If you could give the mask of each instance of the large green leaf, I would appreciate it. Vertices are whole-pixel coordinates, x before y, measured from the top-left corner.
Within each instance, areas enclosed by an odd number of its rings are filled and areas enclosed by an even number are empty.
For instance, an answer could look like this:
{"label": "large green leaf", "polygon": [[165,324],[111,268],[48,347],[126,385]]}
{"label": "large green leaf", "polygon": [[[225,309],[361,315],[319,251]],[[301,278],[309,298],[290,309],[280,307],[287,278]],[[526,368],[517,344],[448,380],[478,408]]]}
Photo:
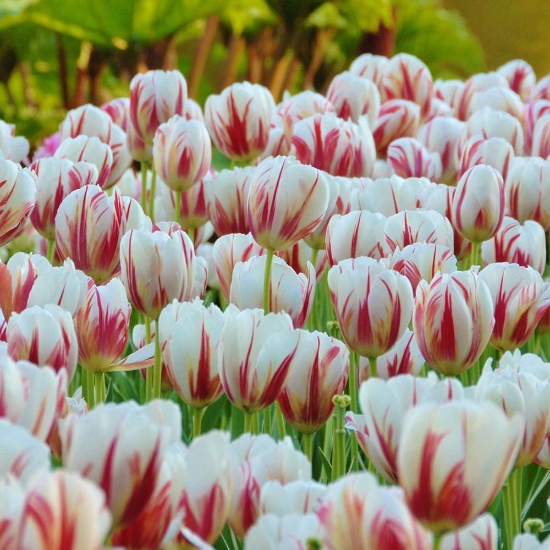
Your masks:
{"label": "large green leaf", "polygon": [[0,28],[26,21],[31,21],[50,29],[83,40],[88,40],[98,45],[123,49],[133,43],[145,44],[152,43],[175,32],[182,27],[198,19],[219,12],[235,0],[56,0],[41,0],[29,6],[20,14],[4,17],[0,22]]}

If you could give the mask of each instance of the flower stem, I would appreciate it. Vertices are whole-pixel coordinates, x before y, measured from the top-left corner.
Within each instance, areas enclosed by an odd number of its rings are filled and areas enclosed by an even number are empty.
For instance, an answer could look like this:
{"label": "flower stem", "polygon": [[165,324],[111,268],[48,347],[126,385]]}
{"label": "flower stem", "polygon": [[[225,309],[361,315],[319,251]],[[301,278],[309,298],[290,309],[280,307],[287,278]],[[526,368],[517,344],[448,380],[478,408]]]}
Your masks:
{"label": "flower stem", "polygon": [[273,406],[269,406],[263,410],[263,433],[268,435],[272,435],[272,420]]}
{"label": "flower stem", "polygon": [[522,469],[516,467],[510,474],[507,481],[502,490],[503,507],[504,511],[506,543],[504,548],[508,550],[512,550],[514,538],[521,532],[522,484]]}
{"label": "flower stem", "polygon": [[155,359],[153,369],[153,378],[152,395],[152,399],[157,399],[161,397],[162,364],[161,352],[160,345],[160,336],[159,331],[157,326],[157,330],[155,330]]}
{"label": "flower stem", "polygon": [[54,239],[48,239],[47,242],[47,259],[52,266],[53,266],[55,257],[55,250],[56,248]]}
{"label": "flower stem", "polygon": [[434,533],[433,550],[440,550],[441,547],[442,535],[437,533],[435,535]]}
{"label": "flower stem", "polygon": [[377,359],[375,358],[369,358],[369,378],[375,378],[378,376],[377,371]]}
{"label": "flower stem", "polygon": [[199,408],[193,408],[193,438],[200,436],[202,432],[202,420],[206,407]]}
{"label": "flower stem", "polygon": [[481,242],[473,242],[472,240],[472,246],[470,256],[470,267],[475,266],[481,266]]}
{"label": "flower stem", "polygon": [[153,222],[154,224],[154,205],[156,193],[156,183],[157,175],[154,164],[153,162],[151,166],[152,173],[151,184],[151,188],[149,198],[148,211],[147,213]]}
{"label": "flower stem", "polygon": [[147,161],[141,161],[141,192],[140,203],[144,213],[146,213],[147,203],[147,179],[148,165]]}
{"label": "flower stem", "polygon": [[304,453],[307,457],[311,464],[312,463],[313,457],[313,443],[314,433],[304,433],[302,437],[302,449]]}
{"label": "flower stem", "polygon": [[244,416],[244,432],[253,434],[257,435],[259,431],[258,421],[257,414],[259,413],[245,411]]}
{"label": "flower stem", "polygon": [[93,372],[94,377],[95,387],[95,403],[97,404],[104,403],[106,398],[105,393],[105,387],[104,372]]}
{"label": "flower stem", "polygon": [[264,279],[263,295],[264,303],[264,314],[268,314],[270,312],[271,296],[271,272],[274,254],[274,250],[270,248],[267,249],[266,260]]}
{"label": "flower stem", "polygon": [[336,411],[336,421],[334,427],[333,443],[332,466],[332,481],[334,481],[346,474],[345,455],[345,412],[350,403],[350,397],[346,395],[338,395],[333,398]]}
{"label": "flower stem", "polygon": [[179,225],[181,225],[181,206],[183,191],[178,189],[175,193],[174,214],[174,221]]}
{"label": "flower stem", "polygon": [[275,405],[276,420],[278,435],[279,439],[284,439],[286,435],[285,420],[281,409],[278,403],[276,401]]}

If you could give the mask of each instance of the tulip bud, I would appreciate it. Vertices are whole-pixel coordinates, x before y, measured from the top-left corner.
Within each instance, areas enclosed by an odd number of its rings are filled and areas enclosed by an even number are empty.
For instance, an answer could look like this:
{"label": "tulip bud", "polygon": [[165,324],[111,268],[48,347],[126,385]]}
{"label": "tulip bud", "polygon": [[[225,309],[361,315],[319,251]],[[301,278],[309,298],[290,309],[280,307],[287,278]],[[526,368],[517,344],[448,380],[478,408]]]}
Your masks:
{"label": "tulip bud", "polygon": [[135,75],[130,84],[130,117],[131,123],[139,139],[147,145],[152,145],[154,136],[157,129],[161,124],[166,122],[175,115],[185,115],[185,102],[187,98],[187,84],[182,74],[178,71],[164,71],[156,70]]}
{"label": "tulip bud", "polygon": [[511,90],[518,94],[524,102],[530,97],[530,96],[536,83],[536,75],[531,65],[525,61],[520,59],[516,59],[508,62],[498,68],[497,73],[501,75],[506,79]]}
{"label": "tulip bud", "polygon": [[155,169],[162,180],[167,186],[176,191],[183,191],[189,189],[203,178],[210,167],[212,157],[210,137],[203,123],[195,120],[188,121],[183,117],[176,115],[167,122],[159,126],[156,130],[153,147],[153,154]]}
{"label": "tulip bud", "polygon": [[438,153],[431,153],[417,139],[405,137],[395,140],[389,144],[387,151],[387,157],[389,162],[397,175],[405,178],[412,177],[426,177],[432,181],[439,181],[441,177],[442,169],[441,159]]}
{"label": "tulip bud", "polygon": [[384,70],[389,60],[387,57],[380,55],[375,55],[368,53],[359,56],[350,64],[350,72],[357,75],[370,80],[374,82],[381,91],[383,88],[383,76]]}
{"label": "tulip bud", "polygon": [[455,230],[466,239],[475,242],[482,242],[494,236],[502,224],[504,216],[504,180],[498,171],[488,165],[479,165],[471,168],[465,172],[458,183],[451,207],[452,220]]}
{"label": "tulip bud", "polygon": [[393,99],[383,103],[380,109],[377,121],[373,128],[373,138],[376,145],[376,149],[378,153],[385,154],[388,146],[392,141],[402,137],[413,137],[416,133],[419,127],[420,121],[420,110],[419,106],[411,101],[403,99]]}
{"label": "tulip bud", "polygon": [[233,160],[251,160],[258,156],[267,146],[271,118],[275,111],[275,103],[269,90],[261,85],[246,82],[234,84],[228,87],[219,95],[212,95],[207,98],[205,106],[205,124],[215,145],[224,155]]}

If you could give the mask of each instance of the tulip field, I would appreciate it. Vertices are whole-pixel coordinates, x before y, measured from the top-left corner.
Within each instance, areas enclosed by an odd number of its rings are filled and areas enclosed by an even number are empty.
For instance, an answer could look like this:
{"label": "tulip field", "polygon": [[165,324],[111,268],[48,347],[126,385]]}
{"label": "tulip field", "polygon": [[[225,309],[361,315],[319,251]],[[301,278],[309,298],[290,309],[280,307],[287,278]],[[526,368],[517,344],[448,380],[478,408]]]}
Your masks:
{"label": "tulip field", "polygon": [[200,104],[189,98],[187,79],[178,71],[153,70],[133,76],[127,96],[70,109],[58,129],[35,149],[10,121],[0,121],[0,550],[205,550],[548,550],[550,526],[550,287],[548,253],[550,222],[550,76],[539,76],[521,59],[463,80],[435,80],[421,58],[402,53],[389,57],[363,53],[331,81],[325,94],[309,90],[285,95],[279,104],[264,85],[238,81]]}

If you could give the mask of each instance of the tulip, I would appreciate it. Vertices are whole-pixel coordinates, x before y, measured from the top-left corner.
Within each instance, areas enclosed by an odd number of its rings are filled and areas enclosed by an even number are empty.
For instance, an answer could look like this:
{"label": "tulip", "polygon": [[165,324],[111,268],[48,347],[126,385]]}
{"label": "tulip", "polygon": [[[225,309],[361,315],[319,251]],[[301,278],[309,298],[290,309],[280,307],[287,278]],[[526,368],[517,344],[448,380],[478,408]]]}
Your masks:
{"label": "tulip", "polygon": [[550,414],[547,405],[550,394],[550,382],[549,378],[541,379],[531,372],[524,370],[518,365],[503,364],[493,371],[488,361],[475,388],[475,399],[482,402],[490,401],[500,408],[511,418],[515,415],[519,415],[524,420],[524,429],[522,441],[515,462],[515,467],[526,466],[535,460],[546,438],[550,432],[548,425]]}
{"label": "tulip", "polygon": [[539,99],[526,102],[524,108],[524,135],[525,139],[524,148],[524,153],[527,155],[531,155],[533,142],[534,132],[537,121],[546,115],[550,114],[550,101],[546,99]]}
{"label": "tulip", "polygon": [[289,247],[315,230],[323,220],[328,205],[329,195],[328,185],[318,170],[302,164],[292,157],[279,157],[265,160],[257,166],[250,185],[248,204],[248,220],[253,238],[263,247],[273,250],[279,250]]}
{"label": "tulip", "polygon": [[448,219],[437,212],[432,210],[427,211],[418,210],[414,211],[403,211],[385,219],[382,229],[380,239],[388,252],[394,252],[398,249],[403,249],[408,246],[417,243],[437,244],[442,245],[452,250],[454,243],[454,234],[451,224]]}
{"label": "tulip", "polygon": [[539,118],[536,123],[533,130],[533,137],[531,153],[534,156],[538,156],[547,159],[550,154],[550,139],[548,135],[550,127],[550,114],[545,114]]}
{"label": "tulip", "polygon": [[277,333],[287,334],[293,330],[291,317],[285,313],[270,313],[264,316],[260,309],[242,311],[232,319],[231,323],[226,324],[221,335],[219,357],[220,378],[227,397],[234,405],[248,413],[252,413],[268,406],[276,400],[289,374],[290,365],[296,353],[296,345],[288,339],[281,341]]}
{"label": "tulip", "polygon": [[80,135],[74,138],[69,138],[62,141],[59,147],[56,151],[54,157],[61,159],[68,159],[74,163],[85,162],[93,164],[97,170],[97,183],[101,188],[105,187],[110,176],[113,164],[113,153],[109,145],[103,142],[97,137],[91,137]]}
{"label": "tulip", "polygon": [[[392,377],[404,374],[411,374],[415,375],[419,374],[424,365],[425,361],[421,354],[413,331],[406,329],[404,334],[390,350],[376,359],[376,372],[379,377],[386,380]],[[360,358],[358,373],[358,380],[359,384],[369,378],[370,374],[370,362],[364,358]]]}
{"label": "tulip", "polygon": [[9,356],[3,355],[0,359],[0,404],[1,416],[5,417],[12,422],[25,428],[34,436],[41,441],[46,441],[56,421],[61,408],[64,404],[67,391],[67,374],[64,368],[56,373],[51,367],[40,367],[25,361],[13,362]]}
{"label": "tulip", "polygon": [[0,120],[0,157],[16,163],[24,162],[29,153],[30,147],[28,140],[24,137],[20,136],[15,136],[15,125],[6,123],[6,122]]}
{"label": "tulip", "polygon": [[7,330],[8,353],[14,360],[28,360],[40,366],[51,366],[57,371],[65,367],[70,381],[73,376],[76,368],[78,355],[78,344],[71,316],[68,312],[57,306],[49,304],[43,307],[35,306],[26,309],[21,313],[12,315],[9,320]]}
{"label": "tulip", "polygon": [[162,181],[172,189],[179,192],[189,189],[205,176],[211,164],[211,145],[209,135],[203,123],[195,120],[188,121],[183,117],[176,115],[167,122],[158,127],[155,134],[153,149],[153,155],[155,168]]}
{"label": "tulip", "polygon": [[485,513],[477,518],[476,520],[461,530],[449,533],[443,536],[441,540],[441,550],[497,550],[498,546],[498,534],[499,530],[498,525],[494,517],[490,513]]}
{"label": "tulip", "polygon": [[26,222],[32,211],[35,205],[36,187],[34,175],[27,169],[23,169],[12,161],[0,158],[0,203],[2,206],[0,209],[0,246],[4,246],[11,240],[20,235],[25,229]]}
{"label": "tulip", "polygon": [[496,137],[502,138],[512,145],[515,155],[521,155],[523,151],[524,138],[521,123],[516,117],[505,112],[496,110],[489,107],[485,107],[473,113],[466,123],[459,144],[459,157],[461,154],[465,143],[472,137],[478,134],[482,134],[485,139]]}
{"label": "tulip", "polygon": [[513,542],[513,550],[548,550],[550,547],[550,539],[545,539],[545,541],[541,543],[536,535],[530,534],[518,534],[515,538]]}
{"label": "tulip", "polygon": [[459,182],[452,202],[451,213],[453,226],[458,233],[468,240],[475,242],[481,242],[493,237],[502,224],[504,216],[504,185],[502,176],[492,167],[485,165],[479,165],[471,168],[464,173]]}
{"label": "tulip", "polygon": [[431,243],[416,243],[400,248],[396,248],[395,251],[383,260],[383,264],[409,278],[414,293],[416,289],[422,279],[429,283],[434,278],[437,273],[451,273],[457,271],[457,260],[450,248],[443,245]]}
{"label": "tulip", "polygon": [[78,311],[75,317],[75,326],[79,353],[78,362],[86,369],[92,372],[102,372],[110,369],[124,352],[126,348],[130,323],[131,307],[126,296],[126,291],[121,281],[115,277],[108,283],[99,287],[90,283],[83,305]]}
{"label": "tulip", "polygon": [[152,496],[138,517],[126,527],[113,533],[111,540],[111,545],[122,546],[129,549],[157,548],[161,546],[166,535],[173,531],[175,525],[180,525],[182,521],[184,512],[181,500],[188,474],[186,467],[185,455],[187,450],[182,443],[178,442],[173,444],[166,449],[158,478]]}
{"label": "tulip", "polygon": [[270,481],[276,481],[282,484],[291,483],[295,481],[311,481],[311,465],[307,458],[300,452],[294,449],[290,437],[276,443],[267,435],[252,436],[246,433],[231,443],[231,467],[232,495],[228,523],[233,531],[239,538],[243,539],[247,531],[258,518],[260,511],[260,496],[262,487]]}
{"label": "tulip", "polygon": [[283,484],[278,481],[269,481],[263,484],[261,488],[261,493],[260,506],[262,515],[272,514],[278,517],[283,517],[290,514],[302,514],[315,513],[320,506],[322,498],[326,495],[327,486],[321,483],[310,480],[297,480]]}
{"label": "tulip", "polygon": [[148,145],[152,145],[157,128],[175,115],[184,115],[187,96],[187,84],[182,74],[178,71],[164,71],[156,70],[135,75],[130,84],[130,116],[131,124],[138,138]]}
{"label": "tulip", "polygon": [[91,104],[87,104],[71,110],[66,114],[65,118],[60,125],[60,137],[61,141],[83,135],[90,137],[94,136],[99,138],[104,143],[109,144],[113,125],[113,121],[107,112]]}
{"label": "tulip", "polygon": [[375,83],[371,80],[346,71],[335,76],[329,86],[326,95],[327,99],[334,105],[338,117],[344,120],[350,119],[357,124],[360,117],[364,115],[367,117],[371,129],[376,122],[380,107],[380,93]]}
{"label": "tulip", "polygon": [[207,98],[205,106],[205,124],[216,147],[228,158],[238,161],[252,160],[261,153],[267,147],[270,122],[275,110],[275,103],[270,91],[261,85],[246,82],[234,84],[224,89],[220,95],[212,95]]}
{"label": "tulip", "polygon": [[482,110],[487,107],[495,111],[508,114],[512,116],[522,123],[524,119],[524,105],[519,95],[507,87],[495,87],[476,92],[472,98],[471,107],[473,113],[471,119],[477,111]]}
{"label": "tulip", "polygon": [[471,103],[473,97],[477,92],[489,89],[495,87],[507,87],[507,81],[505,77],[495,72],[488,73],[478,73],[468,78],[462,88],[456,107],[456,117],[463,121],[467,121],[472,114]]}
{"label": "tulip", "polygon": [[448,103],[434,95],[432,99],[429,115],[426,118],[426,123],[431,121],[435,118],[454,117],[454,110]]}
{"label": "tulip", "polygon": [[456,79],[442,80],[444,79],[437,79],[434,83],[434,97],[443,101],[453,109],[453,116],[456,116],[457,109],[460,98],[465,85],[464,81]]}
{"label": "tulip", "polygon": [[323,542],[329,550],[336,550],[342,548],[367,548],[405,550],[428,550],[432,548],[431,536],[417,521],[407,507],[402,491],[398,488],[380,487],[371,473],[350,474],[330,486],[324,498],[320,509],[317,514],[325,531]]}
{"label": "tulip", "polygon": [[535,157],[516,159],[512,163],[505,182],[506,206],[508,211],[508,215],[523,223],[527,220],[533,220],[541,224],[546,232],[550,227],[550,172],[550,162]]}
{"label": "tulip", "polygon": [[515,59],[504,64],[497,69],[497,73],[505,77],[511,90],[517,93],[523,101],[526,101],[530,96],[536,83],[536,76],[532,67],[526,61],[519,59]]}
{"label": "tulip", "polygon": [[285,335],[285,339],[289,338],[297,343],[297,350],[293,360],[296,364],[291,366],[289,376],[278,398],[278,402],[285,418],[296,430],[305,434],[311,434],[321,428],[331,416],[334,406],[331,398],[342,393],[347,382],[349,363],[349,352],[342,342],[319,332],[310,333],[306,331],[298,330],[289,335]]}
{"label": "tulip", "polygon": [[150,231],[139,229],[127,232],[122,238],[120,246],[121,274],[121,279],[127,291],[130,301],[142,314],[152,319],[157,319],[162,309],[173,300],[184,301],[189,298],[193,289],[195,262],[195,257],[192,244],[187,234],[179,230],[169,235],[161,230]]}
{"label": "tulip", "polygon": [[521,347],[531,336],[540,320],[550,307],[550,284],[543,282],[542,277],[538,272],[531,268],[507,263],[490,264],[480,272],[479,277],[488,286],[494,305],[495,326],[490,340],[492,346],[502,350],[510,350]]}
{"label": "tulip", "polygon": [[413,326],[421,353],[431,367],[438,372],[445,375],[458,374],[465,371],[475,363],[489,342],[495,321],[493,316],[494,308],[490,290],[484,281],[473,271],[458,271],[450,274],[439,274],[429,283],[422,281],[417,286],[413,317]]}
{"label": "tulip", "polygon": [[431,152],[435,152],[439,153],[442,165],[442,179],[449,184],[454,184],[458,169],[459,160],[458,153],[458,143],[464,127],[464,123],[453,117],[447,116],[434,118],[419,128],[416,138]]}
{"label": "tulip", "polygon": [[484,265],[500,262],[516,263],[524,267],[531,267],[540,273],[544,274],[546,263],[546,236],[543,228],[536,222],[528,220],[522,225],[515,219],[505,216],[503,224],[493,238],[481,244],[481,254]]}
{"label": "tulip", "polygon": [[421,110],[421,117],[424,118],[430,113],[431,103],[434,94],[432,77],[428,68],[421,60],[410,54],[401,53],[393,56],[385,66],[383,76],[383,87],[386,100],[397,99],[403,99],[412,101],[419,105]]}
{"label": "tulip", "polygon": [[59,145],[61,140],[59,132],[56,132],[43,139],[41,147],[38,147],[33,156],[33,161],[39,160],[41,158],[45,158],[53,156]]}
{"label": "tulip", "polygon": [[291,514],[281,517],[270,514],[260,517],[247,533],[244,542],[244,550],[276,550],[282,548],[290,550],[301,550],[310,547],[322,547],[320,536],[323,532],[319,519],[314,514]]}
{"label": "tulip", "polygon": [[231,283],[234,267],[239,262],[245,262],[255,256],[265,254],[265,249],[255,242],[251,234],[229,234],[223,236],[215,241],[212,253],[213,261],[218,278],[220,282],[220,289],[223,296],[226,300],[229,300]]}
{"label": "tulip", "polygon": [[[130,120],[130,122],[127,131],[127,147],[133,159],[141,163],[149,163],[152,159],[152,142],[149,144],[145,143],[138,134]],[[147,173],[147,168],[142,165],[142,169],[144,173]]]}
{"label": "tulip", "polygon": [[241,233],[245,234],[249,232],[247,209],[248,193],[255,169],[252,166],[230,170],[223,170],[212,180],[207,181],[204,187],[209,218],[218,236],[234,233]]}
{"label": "tulip", "polygon": [[[274,257],[271,269],[269,311],[274,312],[285,311],[292,318],[295,329],[303,327],[312,309],[315,292],[316,275],[314,267],[309,263],[307,276],[302,273],[298,274],[279,257]],[[254,256],[246,262],[238,262],[233,269],[230,291],[230,302],[235,304],[241,310],[248,308],[263,308],[263,286],[267,264],[267,256]]]}
{"label": "tulip", "polygon": [[26,483],[35,476],[42,476],[46,474],[49,469],[51,460],[50,453],[48,446],[34,437],[24,427],[13,424],[8,420],[0,417],[0,445],[1,443],[0,479],[10,476],[23,482]]}
{"label": "tulip", "polygon": [[505,180],[507,178],[509,167],[514,160],[514,154],[512,145],[503,138],[497,137],[486,138],[481,134],[475,134],[465,142],[460,159],[458,175],[461,177],[468,169],[478,165],[488,165],[492,167],[500,173]]}
{"label": "tulip", "polygon": [[314,115],[298,122],[294,125],[292,137],[292,150],[301,163],[311,165],[332,175],[352,177],[371,176],[376,157],[376,152],[372,133],[365,119],[361,119],[358,124],[340,119],[331,113]]}
{"label": "tulip", "polygon": [[[120,528],[133,522],[145,507],[152,496],[159,475],[165,449],[171,440],[180,437],[170,430],[167,423],[161,421],[154,411],[157,402],[153,401],[149,405],[142,407],[133,402],[101,404],[83,416],[70,415],[59,423],[64,468],[79,473],[88,479],[97,483],[105,492],[107,503],[113,515],[113,528]],[[181,413],[176,405],[166,401],[164,405],[174,424],[181,426]]]}
{"label": "tulip", "polygon": [[410,177],[420,177],[424,176],[433,181],[439,181],[441,177],[442,169],[441,159],[438,153],[431,153],[416,138],[405,137],[392,141],[389,145],[387,151],[387,157],[389,162],[397,175],[405,178]]}
{"label": "tulip", "polygon": [[363,188],[353,188],[352,193],[352,210],[368,210],[388,217],[406,210],[415,210],[420,206],[421,198],[434,184],[424,177],[420,178],[413,177],[405,179],[393,173],[391,176],[379,178],[372,181],[365,180]]}
{"label": "tulip", "polygon": [[536,84],[530,95],[529,99],[534,100],[542,99],[546,100],[550,100],[550,79],[548,75],[540,79]]}
{"label": "tulip", "polygon": [[306,244],[303,239],[289,248],[278,252],[277,255],[287,263],[296,273],[308,276],[309,272],[309,265],[315,260],[315,270],[318,283],[325,270],[329,266],[326,251],[322,250],[313,249]]}
{"label": "tulip", "polygon": [[347,428],[353,430],[361,447],[378,472],[390,483],[398,483],[397,456],[404,418],[407,411],[421,403],[435,400],[440,402],[463,397],[463,391],[459,382],[455,380],[449,387],[445,382],[439,382],[436,376],[429,376],[425,378],[406,374],[385,380],[370,378],[361,385],[359,396],[361,415],[350,412],[346,415]]}
{"label": "tulip", "polygon": [[206,308],[198,299],[192,302],[182,303],[174,302],[165,307],[159,318],[159,333],[163,359],[171,385],[183,401],[195,408],[202,408],[216,401],[223,391],[220,380],[218,364],[218,350],[222,329],[235,312],[231,306],[224,313],[213,304]]}
{"label": "tulip", "polygon": [[119,244],[123,234],[134,228],[150,226],[150,221],[145,216],[138,203],[129,197],[122,197],[116,189],[111,198],[97,186],[90,185],[73,192],[61,203],[56,216],[56,248],[62,259],[71,258],[77,267],[93,278],[97,285],[109,280],[119,272],[120,268]]}
{"label": "tulip", "polygon": [[230,507],[231,491],[229,441],[229,434],[217,431],[212,431],[207,434],[194,439],[188,449],[186,456],[186,463],[187,471],[194,473],[187,478],[182,496],[185,526],[211,544],[217,540],[227,519]]}
{"label": "tulip", "polygon": [[62,201],[72,192],[86,185],[96,183],[98,175],[96,166],[90,163],[84,162],[74,163],[66,159],[52,157],[38,160],[31,164],[30,169],[36,176],[37,193],[35,206],[31,213],[30,220],[37,231],[45,238],[51,240],[55,239],[55,216]]}
{"label": "tulip", "polygon": [[101,110],[108,114],[112,121],[114,123],[126,132],[130,123],[130,115],[129,111],[130,105],[130,99],[126,97],[119,97],[102,104],[100,107]]}
{"label": "tulip", "polygon": [[334,265],[346,259],[367,256],[379,260],[386,252],[382,239],[382,231],[386,218],[380,214],[362,210],[360,211],[353,211],[343,216],[335,214],[328,223],[326,238],[326,247],[329,264]]}
{"label": "tulip", "polygon": [[393,99],[384,102],[381,106],[377,121],[373,128],[373,138],[375,142],[377,152],[381,154],[385,154],[389,144],[396,139],[403,137],[413,137],[416,133],[419,127],[420,121],[420,107],[411,101],[403,99]]}
{"label": "tulip", "polygon": [[405,277],[394,271],[388,270],[375,260],[367,257],[341,261],[329,270],[328,283],[340,328],[349,347],[359,355],[374,359],[392,348],[405,331],[411,320],[413,308],[413,298],[411,285]]}
{"label": "tulip", "polygon": [[369,53],[365,54],[362,54],[353,61],[350,66],[350,72],[357,75],[370,80],[374,82],[380,90],[383,90],[383,77],[384,69],[389,61],[387,57],[380,55],[375,55]]}
{"label": "tulip", "polygon": [[[105,504],[105,495],[96,485],[77,474],[59,470],[37,481],[30,487],[26,496],[22,517],[20,536],[21,548],[32,548],[38,550],[47,550],[61,548],[69,550],[95,550],[100,547],[109,532],[111,524],[111,515]],[[47,529],[44,523],[47,517]]]}
{"label": "tulip", "polygon": [[470,401],[462,400],[443,404],[422,404],[409,411],[404,420],[397,458],[397,466],[400,485],[404,490],[408,506],[417,519],[434,532],[439,533],[462,528],[485,511],[504,483],[516,459],[521,442],[523,427],[523,419],[517,415],[509,419],[503,411],[491,403],[476,404]]}
{"label": "tulip", "polygon": [[12,476],[3,476],[0,480],[0,523],[2,527],[0,534],[0,548],[7,549],[19,544],[20,525],[25,496],[25,490],[22,484]]}

